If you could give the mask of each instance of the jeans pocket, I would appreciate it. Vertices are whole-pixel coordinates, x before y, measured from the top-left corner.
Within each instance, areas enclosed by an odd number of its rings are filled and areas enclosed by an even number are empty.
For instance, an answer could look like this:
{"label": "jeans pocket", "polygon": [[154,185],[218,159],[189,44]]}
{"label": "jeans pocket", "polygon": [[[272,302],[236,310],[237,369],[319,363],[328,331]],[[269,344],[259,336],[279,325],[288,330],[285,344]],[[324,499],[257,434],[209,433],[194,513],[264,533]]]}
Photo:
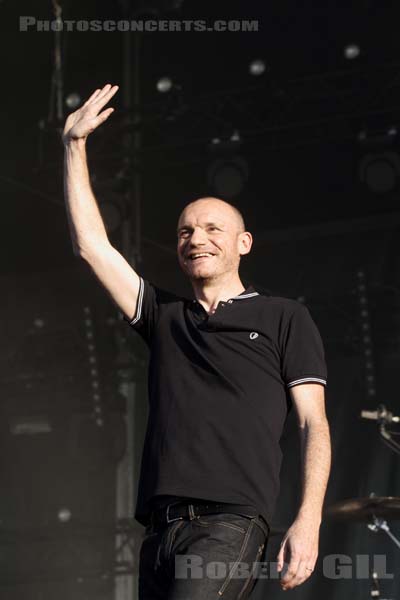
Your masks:
{"label": "jeans pocket", "polygon": [[248,563],[249,560],[254,560],[255,555],[255,563],[261,555],[265,544],[265,536],[261,536],[259,528],[256,526],[255,519],[252,517],[246,531],[236,559],[233,563],[226,578],[218,592],[218,595],[221,596],[225,593],[229,585],[238,575],[238,571],[242,570],[244,564],[249,572],[249,573],[240,591],[241,596],[245,593],[253,578],[253,563]]}
{"label": "jeans pocket", "polygon": [[219,525],[223,527],[227,527],[227,528],[235,530],[243,534],[245,534],[245,529],[242,527],[234,523],[232,523],[225,521],[220,520],[218,521],[217,521],[213,524]]}
{"label": "jeans pocket", "polygon": [[[253,570],[251,570],[250,574],[243,586],[237,598],[239,600],[249,596],[253,589],[255,585],[257,580],[253,573]],[[258,548],[256,556],[254,560],[253,567],[254,564],[259,562],[263,554],[265,543],[262,543]]]}
{"label": "jeans pocket", "polygon": [[167,558],[167,560],[170,556],[171,550],[178,532],[185,524],[187,522],[184,520],[179,520],[168,530],[167,531],[167,536],[165,542],[164,541],[165,547],[165,554]]}
{"label": "jeans pocket", "polygon": [[239,532],[243,535],[246,533],[248,526],[249,519],[247,517],[243,517],[237,514],[227,513],[215,513],[217,514],[204,515],[194,520],[195,523],[203,527],[218,526],[224,527]]}

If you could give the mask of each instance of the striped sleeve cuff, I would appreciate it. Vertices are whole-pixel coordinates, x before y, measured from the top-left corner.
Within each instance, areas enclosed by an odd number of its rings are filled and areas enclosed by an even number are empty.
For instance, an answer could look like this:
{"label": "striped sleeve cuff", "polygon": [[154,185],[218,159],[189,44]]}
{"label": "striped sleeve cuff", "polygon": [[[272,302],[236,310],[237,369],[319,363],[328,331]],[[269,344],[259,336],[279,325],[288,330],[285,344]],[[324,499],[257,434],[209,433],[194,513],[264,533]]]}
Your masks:
{"label": "striped sleeve cuff", "polygon": [[135,315],[133,319],[132,320],[128,320],[129,325],[134,325],[140,320],[142,313],[143,300],[144,290],[144,282],[142,278],[140,276],[139,281],[139,290],[136,309]]}
{"label": "striped sleeve cuff", "polygon": [[287,384],[288,389],[289,388],[299,384],[306,383],[319,383],[325,386],[326,386],[326,379],[315,377],[302,377],[304,378],[297,379],[288,383]]}

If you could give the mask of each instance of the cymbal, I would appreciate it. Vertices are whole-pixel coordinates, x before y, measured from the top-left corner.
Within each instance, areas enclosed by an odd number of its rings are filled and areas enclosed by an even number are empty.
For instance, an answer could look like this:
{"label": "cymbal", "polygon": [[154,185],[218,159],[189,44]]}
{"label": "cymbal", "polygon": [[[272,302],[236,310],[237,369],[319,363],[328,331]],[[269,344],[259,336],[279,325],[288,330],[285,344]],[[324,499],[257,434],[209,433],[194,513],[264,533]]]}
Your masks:
{"label": "cymbal", "polygon": [[371,520],[374,516],[379,517],[384,517],[400,519],[400,497],[385,497],[374,496],[368,497],[356,498],[340,501],[326,508],[324,512],[324,517],[329,519],[345,521],[366,521]]}

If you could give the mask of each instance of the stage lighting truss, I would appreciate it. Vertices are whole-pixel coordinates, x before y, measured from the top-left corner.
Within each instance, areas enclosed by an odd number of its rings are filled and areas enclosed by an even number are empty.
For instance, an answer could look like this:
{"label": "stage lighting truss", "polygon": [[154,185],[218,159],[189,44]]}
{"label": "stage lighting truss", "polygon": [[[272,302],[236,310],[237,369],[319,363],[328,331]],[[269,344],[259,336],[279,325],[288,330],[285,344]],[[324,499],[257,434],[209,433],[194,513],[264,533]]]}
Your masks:
{"label": "stage lighting truss", "polygon": [[269,149],[302,146],[323,142],[357,141],[359,132],[371,124],[375,127],[396,126],[400,119],[400,81],[398,74],[400,62],[358,68],[352,66],[340,71],[297,78],[279,82],[269,74],[259,83],[249,86],[200,94],[189,99],[183,87],[179,95],[179,111],[172,101],[163,97],[152,103],[147,101],[135,108],[131,117],[121,113],[115,116],[107,136],[121,135],[121,129],[132,131],[139,129],[142,133],[142,151],[144,159],[158,157],[168,164],[197,161],[204,155],[212,139],[223,137],[226,131],[239,130],[248,152],[255,152],[259,149]]}

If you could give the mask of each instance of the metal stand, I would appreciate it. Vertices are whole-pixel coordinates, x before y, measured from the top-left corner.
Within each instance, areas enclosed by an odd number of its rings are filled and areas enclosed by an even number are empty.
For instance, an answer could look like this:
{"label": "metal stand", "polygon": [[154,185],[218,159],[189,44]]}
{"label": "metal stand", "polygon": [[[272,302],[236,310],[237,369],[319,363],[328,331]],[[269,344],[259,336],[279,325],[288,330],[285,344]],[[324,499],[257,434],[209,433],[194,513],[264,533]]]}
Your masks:
{"label": "metal stand", "polygon": [[139,554],[142,538],[139,532],[139,527],[133,519],[119,519],[117,522],[117,544],[116,548],[114,577],[116,577],[116,597],[127,598],[137,598],[137,593],[132,584],[132,579],[137,580]]}
{"label": "metal stand", "polygon": [[48,121],[51,125],[56,119],[58,125],[61,125],[64,116],[63,105],[63,96],[64,92],[62,51],[62,7],[57,0],[52,0],[54,14],[56,18],[56,22],[60,24],[60,28],[55,31],[54,54],[54,68],[52,78],[49,108]]}
{"label": "metal stand", "polygon": [[[141,145],[142,141],[140,128],[134,126],[132,131],[128,124],[133,112],[134,125],[139,124],[141,119],[140,110],[140,55],[142,39],[140,33],[133,34],[129,31],[124,34],[123,54],[124,74],[123,97],[125,113],[128,121],[123,141],[125,152],[123,169],[128,181],[128,185],[124,199],[125,207],[122,228],[122,253],[127,260],[137,270],[141,262],[141,216],[142,186],[140,162]],[[127,434],[127,451],[124,460],[120,463],[117,476],[117,520],[125,517],[127,523],[132,519],[136,495],[135,482],[137,478],[135,459],[135,415],[136,385],[126,369],[127,377],[121,385],[121,391],[126,398],[127,408],[126,422]],[[119,562],[118,574],[122,576],[115,579],[115,600],[135,600],[138,596],[138,560],[140,541],[131,531],[123,530],[116,538],[116,557]],[[124,9],[128,18],[131,13],[131,5],[129,0],[124,0]]]}
{"label": "metal stand", "polygon": [[361,418],[377,421],[379,432],[383,442],[391,449],[398,454],[400,454],[400,443],[393,438],[397,435],[400,435],[400,431],[393,431],[387,428],[389,424],[396,423],[400,423],[400,417],[393,415],[393,413],[387,410],[385,405],[380,404],[375,411],[365,410],[361,411]]}
{"label": "metal stand", "polygon": [[375,533],[379,531],[384,531],[396,545],[400,549],[400,541],[390,530],[386,520],[380,518],[374,517],[373,523],[368,524],[368,528]]}
{"label": "metal stand", "polygon": [[[116,497],[117,522],[121,525],[128,525],[130,521],[133,522],[133,514],[135,498],[135,484],[134,424],[135,383],[127,381],[124,386],[120,386],[120,391],[126,397],[127,412],[126,416],[127,446],[124,458],[118,465],[116,487]],[[134,600],[138,597],[136,593],[137,583],[137,572],[138,540],[132,529],[122,526],[117,529],[116,535],[115,562],[116,574],[122,576],[115,579],[115,600]]]}
{"label": "metal stand", "polygon": [[[386,520],[377,517],[373,517],[373,522],[367,525],[369,529],[375,533],[382,531],[388,535],[390,539],[394,542],[397,547],[400,548],[400,540],[391,532]],[[381,598],[379,586],[378,581],[378,575],[375,571],[371,575],[372,580],[371,584],[371,588],[370,597],[382,600],[391,600]]]}

